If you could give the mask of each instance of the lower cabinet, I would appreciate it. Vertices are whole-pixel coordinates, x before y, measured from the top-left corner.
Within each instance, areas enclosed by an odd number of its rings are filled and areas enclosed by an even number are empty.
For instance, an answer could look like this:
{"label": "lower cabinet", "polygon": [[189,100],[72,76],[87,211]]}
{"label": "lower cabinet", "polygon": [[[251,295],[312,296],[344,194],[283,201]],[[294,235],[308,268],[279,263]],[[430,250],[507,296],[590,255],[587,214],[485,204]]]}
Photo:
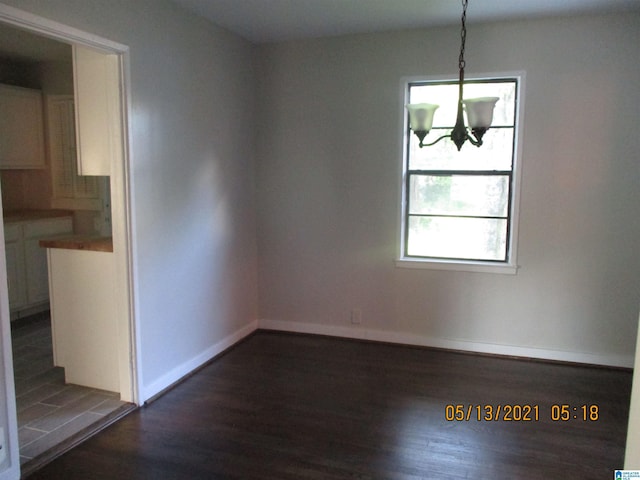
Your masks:
{"label": "lower cabinet", "polygon": [[60,248],[47,248],[51,290],[51,312],[54,358],[54,364],[65,368],[65,381],[69,383],[114,392],[121,392],[119,370],[117,317],[115,292],[116,278],[113,253],[97,251]]}
{"label": "lower cabinet", "polygon": [[8,289],[10,307],[13,313],[15,309],[23,308],[27,304],[26,295],[26,277],[24,257],[24,243],[21,238],[21,227],[17,224],[12,224],[9,226],[5,226],[5,246]]}
{"label": "lower cabinet", "polygon": [[13,222],[5,224],[5,244],[9,300],[12,319],[46,310],[49,306],[49,289],[47,259],[46,250],[39,246],[39,239],[59,235],[69,234],[73,232],[72,217],[59,217],[35,220]]}

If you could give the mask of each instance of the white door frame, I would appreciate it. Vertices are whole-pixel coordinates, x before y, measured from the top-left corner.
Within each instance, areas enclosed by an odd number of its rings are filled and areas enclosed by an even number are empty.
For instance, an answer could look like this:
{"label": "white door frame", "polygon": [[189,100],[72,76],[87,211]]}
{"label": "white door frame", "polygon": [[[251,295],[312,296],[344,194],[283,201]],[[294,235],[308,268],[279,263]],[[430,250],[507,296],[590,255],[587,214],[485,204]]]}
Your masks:
{"label": "white door frame", "polygon": [[[0,3],[0,23],[8,24],[30,32],[69,44],[79,44],[118,56],[120,69],[122,128],[122,162],[111,166],[111,189],[114,259],[116,263],[117,289],[116,293],[118,316],[118,358],[122,399],[140,405],[140,391],[141,380],[139,357],[139,340],[137,336],[137,302],[134,294],[136,281],[133,269],[133,230],[131,185],[129,155],[129,122],[130,103],[128,93],[130,87],[129,66],[129,50],[127,46]],[[8,455],[10,462],[9,466],[0,461],[0,480],[19,478],[19,451],[11,350],[10,345],[10,316],[7,287],[4,242],[4,230],[0,227],[0,339],[2,343],[2,357],[0,361],[0,383],[4,374],[4,385],[0,385],[0,403],[6,405],[6,411],[0,411],[0,428],[7,419],[8,445],[3,445],[5,439],[0,439],[0,444]]]}

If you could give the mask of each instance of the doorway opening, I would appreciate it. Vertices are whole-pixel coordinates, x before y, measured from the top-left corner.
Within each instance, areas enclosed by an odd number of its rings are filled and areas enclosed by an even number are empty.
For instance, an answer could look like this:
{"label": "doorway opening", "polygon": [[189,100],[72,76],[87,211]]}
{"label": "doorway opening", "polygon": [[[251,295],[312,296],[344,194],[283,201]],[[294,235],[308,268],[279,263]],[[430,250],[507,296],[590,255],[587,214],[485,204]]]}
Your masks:
{"label": "doorway opening", "polygon": [[[20,212],[27,217],[3,224],[0,251],[7,267],[0,269],[0,279],[9,277],[9,290],[1,292],[0,324],[3,337],[13,337],[13,351],[3,350],[0,366],[12,365],[15,383],[5,377],[7,412],[0,412],[0,428],[5,418],[11,470],[21,464],[35,468],[61,447],[67,448],[102,425],[110,422],[138,404],[136,345],[133,309],[133,285],[131,269],[126,120],[125,46],[7,7],[0,5],[0,83],[31,91],[41,91],[45,163],[34,168],[15,167],[0,170],[3,210],[9,217]],[[63,108],[74,108],[74,82],[71,55],[73,46],[89,47],[116,60],[120,128],[116,144],[121,153],[104,176],[78,176],[67,153],[55,155],[56,142],[68,144],[76,137],[68,128],[74,124]],[[104,389],[90,385],[68,385],[63,368],[73,358],[76,363],[95,363],[92,350],[63,339],[85,335],[72,335],[80,325],[63,321],[67,316],[66,299],[73,298],[75,304],[97,302],[92,294],[76,296],[68,280],[86,273],[83,266],[89,264],[108,268],[113,279],[106,287],[113,307],[109,317],[113,321],[112,332],[117,332],[109,345],[113,388]],[[62,234],[67,238],[111,238],[111,249],[96,251],[98,262],[78,257],[90,252],[81,251],[54,275],[51,265],[58,248],[42,248],[39,240]],[[27,272],[39,282],[41,295],[28,297]],[[17,283],[11,271],[29,263],[33,264]],[[12,250],[22,253],[21,262],[13,261]],[[101,269],[89,274],[91,278],[103,277]],[[28,217],[35,210],[44,218]],[[94,318],[84,310],[81,318]],[[47,431],[58,432],[45,439]],[[14,240],[14,229],[22,236]],[[52,332],[51,315],[56,318]],[[0,281],[0,289],[6,289],[4,281]],[[55,275],[61,279],[56,287]]]}

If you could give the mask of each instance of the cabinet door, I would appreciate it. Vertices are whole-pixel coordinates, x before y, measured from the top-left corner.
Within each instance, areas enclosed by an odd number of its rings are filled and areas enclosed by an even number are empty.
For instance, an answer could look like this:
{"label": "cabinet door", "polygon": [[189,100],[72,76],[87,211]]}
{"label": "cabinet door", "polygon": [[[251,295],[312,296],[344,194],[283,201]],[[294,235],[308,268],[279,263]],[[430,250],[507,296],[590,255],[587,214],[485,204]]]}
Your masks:
{"label": "cabinet door", "polygon": [[42,96],[40,91],[4,85],[0,85],[0,168],[13,168],[17,169],[34,168],[45,168]]}
{"label": "cabinet door", "polygon": [[79,176],[77,172],[74,103],[73,96],[67,95],[50,95],[46,97],[48,134],[48,148],[52,174],[53,196],[52,204],[54,208],[89,210],[100,210],[102,206],[97,178],[93,176]]}
{"label": "cabinet door", "polygon": [[27,222],[24,226],[24,248],[26,279],[26,298],[29,305],[48,300],[49,296],[48,269],[47,262],[46,249],[39,246],[39,240],[44,237],[52,236],[60,234],[67,234],[72,232],[72,221],[70,217],[50,219],[31,222]]}
{"label": "cabinet door", "polygon": [[53,198],[73,198],[73,177],[76,170],[75,163],[76,157],[74,116],[73,111],[73,96],[47,96],[47,116],[49,156],[51,161],[51,165],[53,185]]}
{"label": "cabinet door", "polygon": [[14,241],[5,243],[6,263],[7,276],[9,299],[9,303],[12,310],[20,308],[26,305],[27,301],[26,296],[26,284],[24,260],[24,251],[22,242]]}
{"label": "cabinet door", "polygon": [[49,296],[48,276],[46,250],[40,247],[38,239],[29,239],[24,241],[26,275],[27,279],[27,287],[26,291],[28,303],[36,303],[48,300]]}
{"label": "cabinet door", "polygon": [[74,88],[76,105],[76,124],[78,175],[95,175],[110,176],[111,166],[122,161],[122,128],[120,98],[119,57],[114,54],[107,54],[85,47],[73,45]]}

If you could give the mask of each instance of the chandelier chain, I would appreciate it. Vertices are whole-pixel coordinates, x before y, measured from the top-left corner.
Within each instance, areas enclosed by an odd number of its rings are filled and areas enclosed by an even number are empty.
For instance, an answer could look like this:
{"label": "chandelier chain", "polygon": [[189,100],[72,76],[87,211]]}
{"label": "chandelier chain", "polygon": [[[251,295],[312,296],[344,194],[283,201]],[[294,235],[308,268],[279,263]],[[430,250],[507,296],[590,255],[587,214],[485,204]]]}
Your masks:
{"label": "chandelier chain", "polygon": [[462,0],[463,11],[461,18],[461,45],[459,59],[459,69],[463,70],[465,67],[465,62],[464,58],[466,38],[466,15],[468,0]]}
{"label": "chandelier chain", "polygon": [[[450,138],[459,151],[467,140],[476,147],[483,145],[482,138],[491,125],[495,103],[498,101],[498,97],[490,97],[464,100],[463,92],[465,63],[464,59],[466,39],[466,17],[468,0],[461,0],[462,5],[461,26],[461,40],[459,62],[458,100],[456,122],[451,132],[440,137],[430,143],[423,143],[432,126],[434,113],[439,105],[425,104],[418,104],[408,105],[410,120],[410,127],[419,139],[419,147],[431,146],[446,138]],[[467,116],[469,117],[470,127],[465,124],[464,115],[465,108],[467,108]]]}

